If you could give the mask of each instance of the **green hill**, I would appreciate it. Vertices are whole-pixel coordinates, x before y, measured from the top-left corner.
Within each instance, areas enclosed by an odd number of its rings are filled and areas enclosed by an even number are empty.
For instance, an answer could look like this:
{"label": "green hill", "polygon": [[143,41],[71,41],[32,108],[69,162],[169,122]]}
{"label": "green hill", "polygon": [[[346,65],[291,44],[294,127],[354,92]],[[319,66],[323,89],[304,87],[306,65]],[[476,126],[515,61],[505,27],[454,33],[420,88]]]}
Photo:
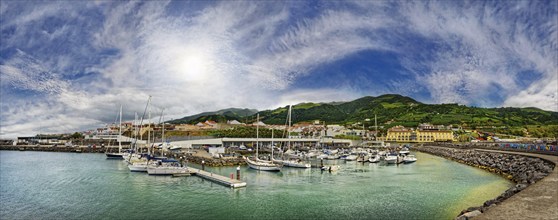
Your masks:
{"label": "green hill", "polygon": [[[389,127],[397,125],[416,126],[421,123],[426,123],[474,127],[475,126],[512,126],[535,125],[558,125],[558,112],[545,111],[535,108],[480,108],[454,104],[425,104],[408,97],[392,94],[375,97],[368,96],[348,102],[332,104],[323,103],[319,104],[304,103],[293,106],[292,123],[303,122],[310,122],[316,120],[324,121],[329,124],[344,124],[361,122],[367,119],[373,120],[376,114],[379,125],[385,124]],[[288,106],[272,110],[268,110],[259,112],[263,122],[269,124],[284,124],[286,119]]]}
{"label": "green hill", "polygon": [[[374,115],[377,115],[378,125],[388,127],[399,125],[414,127],[421,123],[427,123],[460,126],[467,128],[492,127],[504,129],[504,133],[509,133],[513,130],[517,133],[520,127],[533,126],[544,126],[552,128],[547,133],[558,133],[555,128],[558,127],[558,112],[546,111],[535,108],[485,108],[471,107],[455,104],[425,104],[408,97],[394,94],[388,94],[375,97],[368,96],[347,102],[317,103],[302,103],[292,106],[292,123],[305,122],[311,122],[319,120],[328,124],[350,124],[362,122],[369,118],[371,122],[366,122],[366,126],[373,126]],[[215,112],[208,112],[186,117],[172,121],[170,123],[188,123],[193,124],[200,121],[211,120],[222,122],[233,119],[243,122],[254,122],[256,111],[248,109],[226,109]],[[286,124],[288,106],[280,108],[258,112],[262,121],[267,124]]]}
{"label": "green hill", "polygon": [[208,120],[219,122],[225,122],[228,120],[237,120],[239,121],[244,118],[248,116],[253,115],[258,111],[253,109],[230,108],[221,110],[212,112],[205,112],[198,114],[184,117],[179,119],[168,121],[166,122],[173,124],[194,124]]}

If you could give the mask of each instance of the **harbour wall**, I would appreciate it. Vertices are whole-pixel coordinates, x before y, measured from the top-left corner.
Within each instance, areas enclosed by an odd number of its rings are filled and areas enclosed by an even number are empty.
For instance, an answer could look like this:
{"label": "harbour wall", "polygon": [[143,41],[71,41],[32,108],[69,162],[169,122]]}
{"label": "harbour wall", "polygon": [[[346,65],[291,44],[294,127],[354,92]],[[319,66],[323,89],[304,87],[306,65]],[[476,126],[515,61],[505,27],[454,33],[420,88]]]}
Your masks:
{"label": "harbour wall", "polygon": [[467,149],[478,149],[501,150],[519,152],[533,153],[551,155],[558,156],[558,146],[556,143],[552,144],[540,143],[517,143],[497,142],[493,142],[463,143],[445,143],[441,142],[439,143],[429,143],[428,146],[437,146],[454,148]]}
{"label": "harbour wall", "polygon": [[540,158],[492,152],[483,151],[472,149],[464,149],[459,146],[454,146],[454,148],[430,146],[417,146],[412,149],[422,152],[432,154],[438,156],[492,172],[502,176],[516,183],[515,185],[497,197],[493,199],[486,201],[480,206],[467,208],[460,213],[457,219],[467,219],[476,215],[483,213],[489,209],[501,203],[515,194],[525,189],[529,186],[541,180],[553,172],[555,165],[554,163]]}
{"label": "harbour wall", "polygon": [[95,147],[91,146],[92,147],[84,146],[79,146],[69,147],[65,146],[43,145],[0,145],[0,150],[11,150],[18,151],[16,150],[25,151],[34,151],[57,152],[68,152],[91,153],[99,153],[114,152],[118,152],[118,148]]}

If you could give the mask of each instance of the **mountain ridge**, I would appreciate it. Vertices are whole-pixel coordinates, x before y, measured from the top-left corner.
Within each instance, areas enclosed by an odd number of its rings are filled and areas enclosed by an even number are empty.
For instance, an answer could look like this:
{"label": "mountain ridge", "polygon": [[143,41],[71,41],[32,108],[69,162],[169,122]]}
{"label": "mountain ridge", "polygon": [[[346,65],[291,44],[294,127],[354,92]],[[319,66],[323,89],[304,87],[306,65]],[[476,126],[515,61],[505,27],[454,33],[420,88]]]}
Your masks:
{"label": "mountain ridge", "polygon": [[[346,124],[363,122],[367,119],[373,121],[376,114],[379,124],[385,124],[389,126],[401,125],[413,127],[421,123],[426,123],[463,126],[510,126],[533,125],[558,125],[558,112],[547,111],[532,107],[520,108],[511,107],[491,108],[471,107],[454,103],[434,104],[427,104],[419,102],[409,97],[396,94],[386,94],[378,96],[365,96],[351,101],[343,102],[316,103],[306,102],[292,105],[292,123],[309,122],[316,120],[324,121],[329,124]],[[237,110],[251,110],[243,111],[244,115],[224,110],[231,110],[227,109],[211,112],[206,112],[178,119],[183,123],[194,124],[201,121],[210,120],[223,122],[227,120],[234,120],[251,122],[255,121],[254,114],[259,113],[262,121],[267,124],[285,124],[287,115],[288,106],[260,111],[250,109],[230,108]]]}

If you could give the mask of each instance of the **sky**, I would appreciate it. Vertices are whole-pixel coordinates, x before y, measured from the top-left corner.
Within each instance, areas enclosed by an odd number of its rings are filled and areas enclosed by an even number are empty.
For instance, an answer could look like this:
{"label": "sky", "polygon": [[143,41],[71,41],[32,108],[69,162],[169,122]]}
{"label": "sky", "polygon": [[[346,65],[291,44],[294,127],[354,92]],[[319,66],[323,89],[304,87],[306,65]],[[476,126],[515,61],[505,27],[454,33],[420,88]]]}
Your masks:
{"label": "sky", "polygon": [[150,96],[153,121],[158,121],[162,110],[166,120],[230,107],[251,108],[262,110],[303,102],[347,101],[366,96],[376,96],[389,93],[405,95],[425,103],[454,103],[482,107],[534,107],[558,112],[558,1],[263,1],[25,1],[1,0],[0,5],[0,139],[42,133],[62,133],[89,130],[115,122],[121,104],[125,121],[133,120],[135,112],[141,115]]}

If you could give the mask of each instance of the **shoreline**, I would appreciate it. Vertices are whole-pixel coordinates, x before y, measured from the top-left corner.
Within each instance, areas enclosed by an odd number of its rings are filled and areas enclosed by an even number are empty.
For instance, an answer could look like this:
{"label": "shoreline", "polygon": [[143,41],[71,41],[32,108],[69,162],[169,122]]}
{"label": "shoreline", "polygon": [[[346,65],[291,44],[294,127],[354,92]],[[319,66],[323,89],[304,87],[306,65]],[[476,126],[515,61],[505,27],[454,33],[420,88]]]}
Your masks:
{"label": "shoreline", "polygon": [[[543,180],[548,176],[555,172],[556,163],[550,160],[545,159],[535,155],[525,155],[521,153],[470,149],[430,146],[417,146],[412,149],[422,152],[430,154],[484,170],[501,176],[515,183],[516,184],[496,198],[485,201],[482,205],[470,207],[461,211],[455,219],[468,219],[476,216],[480,216],[489,210],[501,205],[510,198],[520,192],[532,185]],[[498,217],[497,214],[491,217]]]}
{"label": "shoreline", "polygon": [[[558,171],[556,167],[558,163],[558,157],[550,155],[544,155],[513,151],[504,151],[483,149],[463,148],[458,145],[451,147],[447,146],[414,146],[413,150],[437,156],[463,164],[481,169],[502,176],[515,184],[497,197],[486,201],[481,205],[463,209],[455,219],[483,218],[488,219],[500,218],[507,213],[519,212],[519,215],[509,215],[512,219],[518,216],[524,216],[528,217],[537,216],[542,219],[547,219],[551,216],[558,216],[558,189],[550,190],[550,194],[546,193],[550,185],[555,188],[558,181]],[[0,150],[9,150],[18,151],[22,146],[26,150],[33,151],[56,152],[74,152],[78,149],[84,153],[97,153],[116,152],[119,148],[112,146],[101,148],[96,148],[84,146],[74,147],[58,146],[0,145]],[[185,156],[189,162],[201,164],[201,160],[205,160],[205,166],[233,166],[240,165],[245,161],[234,158],[228,160],[204,157],[197,155],[187,155],[183,153],[172,153],[176,156]],[[532,207],[540,209],[541,201],[550,200],[548,210],[535,212]],[[525,191],[533,191],[543,195],[537,197],[522,194],[529,194]],[[521,200],[513,203],[517,205],[506,205],[511,200]],[[534,203],[528,208],[524,203]],[[520,194],[522,196],[514,196]],[[503,209],[505,211],[497,211]]]}

